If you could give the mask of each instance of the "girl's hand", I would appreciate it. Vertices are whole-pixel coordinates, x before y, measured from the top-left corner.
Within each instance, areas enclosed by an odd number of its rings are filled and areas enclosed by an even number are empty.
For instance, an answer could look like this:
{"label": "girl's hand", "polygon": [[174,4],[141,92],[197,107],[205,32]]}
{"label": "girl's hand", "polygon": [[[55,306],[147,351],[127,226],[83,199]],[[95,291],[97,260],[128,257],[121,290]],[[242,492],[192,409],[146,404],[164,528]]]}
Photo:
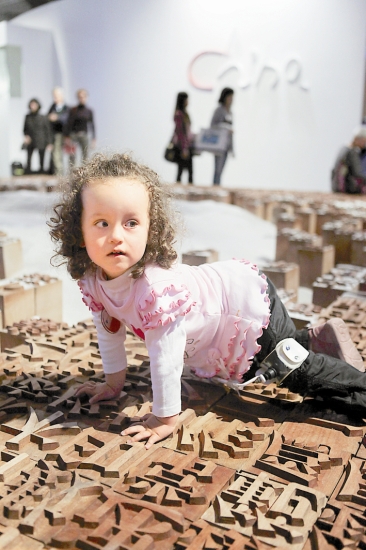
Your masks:
{"label": "girl's hand", "polygon": [[113,399],[117,398],[124,386],[126,377],[126,369],[112,374],[105,374],[105,382],[102,383],[91,381],[86,382],[77,389],[74,395],[78,397],[85,394],[91,396],[90,403],[91,405],[99,401]]}
{"label": "girl's hand", "polygon": [[175,415],[170,417],[158,417],[152,414],[147,414],[141,418],[141,424],[136,424],[121,432],[121,435],[137,434],[131,439],[131,442],[136,442],[145,439],[149,439],[145,445],[145,448],[148,449],[155,443],[165,438],[174,432],[179,415]]}
{"label": "girl's hand", "polygon": [[89,401],[91,405],[102,400],[106,400],[115,399],[119,395],[121,390],[118,388],[113,388],[106,383],[97,383],[93,381],[88,381],[81,385],[76,391],[74,395],[77,397],[87,394],[85,395],[91,396]]}

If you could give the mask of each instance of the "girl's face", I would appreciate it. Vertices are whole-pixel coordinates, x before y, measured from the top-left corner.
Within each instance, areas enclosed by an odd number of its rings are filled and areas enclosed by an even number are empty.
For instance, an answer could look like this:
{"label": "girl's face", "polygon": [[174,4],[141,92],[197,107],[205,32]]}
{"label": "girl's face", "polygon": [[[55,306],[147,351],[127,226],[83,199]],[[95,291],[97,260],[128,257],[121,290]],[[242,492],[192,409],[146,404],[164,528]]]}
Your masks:
{"label": "girl's face", "polygon": [[39,108],[39,106],[37,102],[33,101],[31,101],[29,105],[30,111],[33,112],[37,112]]}
{"label": "girl's face", "polygon": [[89,258],[103,270],[108,279],[113,279],[123,274],[140,260],[144,254],[148,238],[149,224],[149,196],[146,188],[140,181],[119,177],[115,177],[102,180],[96,180],[89,183],[82,191],[82,214],[81,223],[84,242]]}

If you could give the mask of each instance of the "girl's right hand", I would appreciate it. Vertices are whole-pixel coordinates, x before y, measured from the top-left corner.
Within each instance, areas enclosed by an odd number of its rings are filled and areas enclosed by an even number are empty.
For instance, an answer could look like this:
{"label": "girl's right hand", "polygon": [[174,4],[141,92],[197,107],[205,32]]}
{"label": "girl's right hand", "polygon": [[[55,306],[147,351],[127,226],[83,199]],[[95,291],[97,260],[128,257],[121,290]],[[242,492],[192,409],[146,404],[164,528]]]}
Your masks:
{"label": "girl's right hand", "polygon": [[112,374],[105,374],[105,383],[90,381],[88,381],[78,387],[74,395],[78,397],[85,394],[91,397],[89,401],[91,405],[102,400],[116,399],[119,395],[124,386],[126,377],[126,369]]}
{"label": "girl's right hand", "polygon": [[83,384],[77,389],[75,393],[75,397],[79,397],[85,394],[92,397],[89,399],[90,405],[100,401],[105,400],[115,399],[120,394],[121,388],[113,388],[106,383],[97,383],[93,381],[88,381]]}

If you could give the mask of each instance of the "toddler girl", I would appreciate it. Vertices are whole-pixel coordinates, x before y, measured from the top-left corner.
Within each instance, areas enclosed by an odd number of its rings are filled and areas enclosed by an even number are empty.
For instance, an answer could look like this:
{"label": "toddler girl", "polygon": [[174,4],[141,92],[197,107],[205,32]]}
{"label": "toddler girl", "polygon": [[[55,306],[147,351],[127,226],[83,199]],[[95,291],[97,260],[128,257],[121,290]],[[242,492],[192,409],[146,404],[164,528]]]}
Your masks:
{"label": "toddler girl", "polygon": [[86,382],[78,389],[75,395],[89,394],[91,403],[116,397],[124,386],[127,363],[124,343],[127,327],[144,340],[149,353],[153,394],[152,414],[144,417],[142,423],[126,429],[123,434],[134,434],[132,441],[147,439],[146,448],[174,431],[181,408],[181,375],[184,362],[200,377],[241,381],[244,374],[256,368],[283,338],[292,337],[305,347],[329,353],[335,357],[311,351],[303,365],[286,377],[286,384],[293,392],[316,392],[332,400],[352,405],[362,411],[366,409],[366,380],[361,359],[343,325],[329,323],[311,331],[296,331],[270,280],[258,271],[256,266],[245,260],[232,260],[194,267],[176,263],[177,255],[173,247],[175,236],[174,220],[167,190],[154,171],[123,154],[108,156],[97,154],[82,167],[74,169],[64,190],[62,201],[54,208],[55,216],[49,221],[51,237],[58,245],[56,252],[63,258],[72,277],[78,280],[84,301],[90,307],[96,327],[105,376],[105,383]]}

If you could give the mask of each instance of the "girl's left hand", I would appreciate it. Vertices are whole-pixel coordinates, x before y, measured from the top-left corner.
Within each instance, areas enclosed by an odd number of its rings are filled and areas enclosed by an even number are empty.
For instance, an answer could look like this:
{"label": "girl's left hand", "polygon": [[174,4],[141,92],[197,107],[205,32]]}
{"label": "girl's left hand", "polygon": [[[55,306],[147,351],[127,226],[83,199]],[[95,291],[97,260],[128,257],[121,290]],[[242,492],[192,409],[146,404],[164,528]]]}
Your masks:
{"label": "girl's left hand", "polygon": [[132,437],[131,442],[136,442],[145,439],[149,439],[145,445],[145,448],[148,449],[155,443],[165,438],[174,432],[179,415],[175,415],[170,417],[158,417],[152,414],[148,414],[141,417],[141,424],[136,424],[121,432],[121,435],[137,434]]}

